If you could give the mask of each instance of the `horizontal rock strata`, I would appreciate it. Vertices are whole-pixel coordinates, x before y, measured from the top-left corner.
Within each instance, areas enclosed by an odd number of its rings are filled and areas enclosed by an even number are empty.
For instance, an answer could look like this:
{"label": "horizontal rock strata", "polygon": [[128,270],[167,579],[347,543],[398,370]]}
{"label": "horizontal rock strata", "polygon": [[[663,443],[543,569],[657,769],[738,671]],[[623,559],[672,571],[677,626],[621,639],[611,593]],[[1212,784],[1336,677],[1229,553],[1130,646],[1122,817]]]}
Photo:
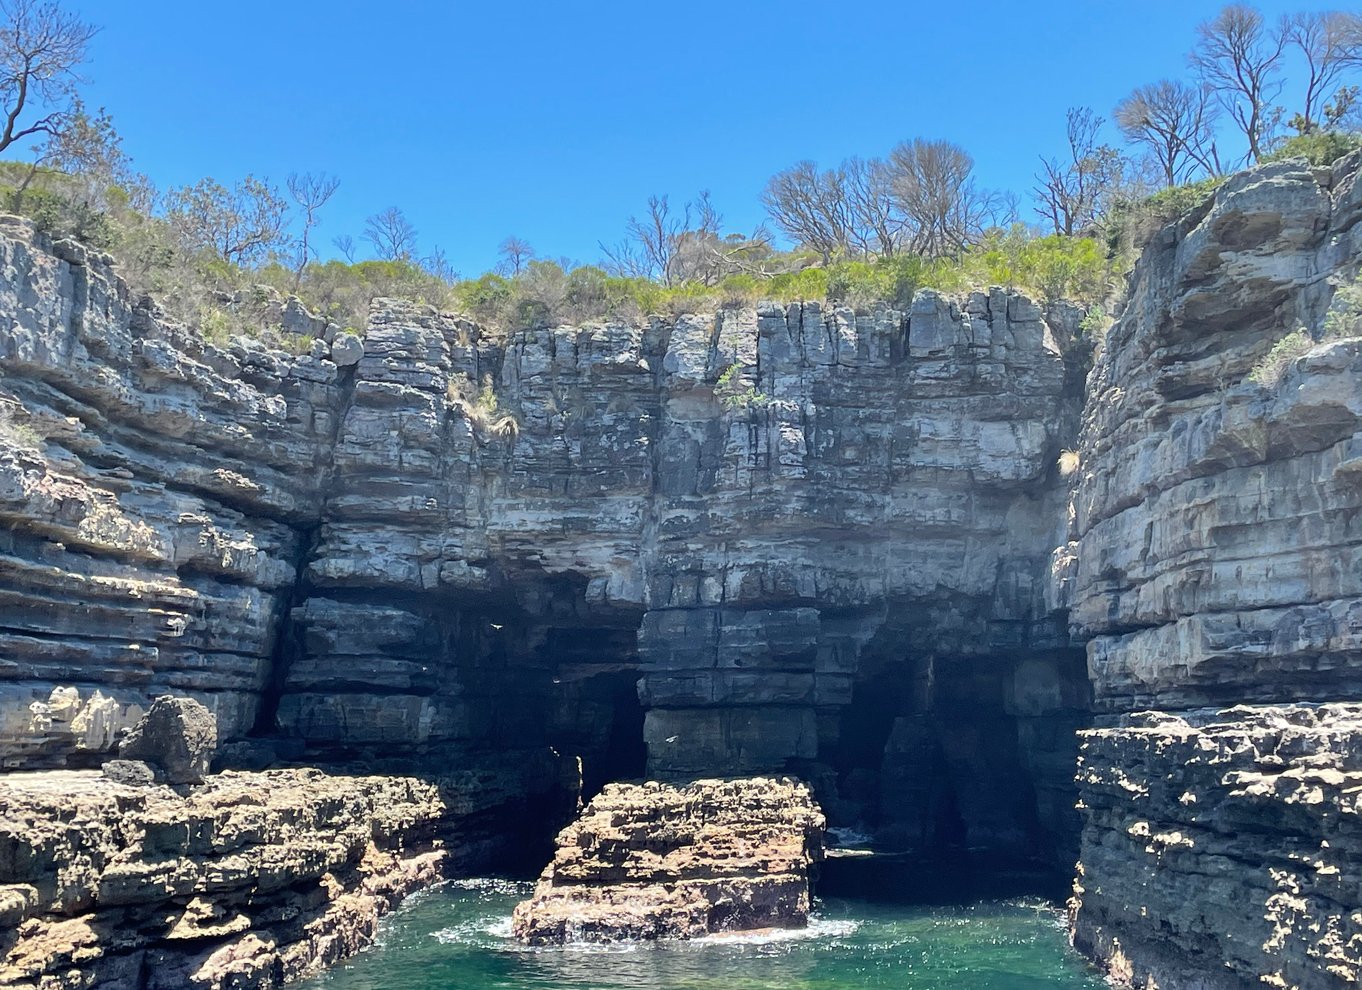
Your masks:
{"label": "horizontal rock strata", "polygon": [[692,938],[714,933],[805,926],[810,908],[810,872],[821,857],[824,820],[807,787],[789,779],[750,778],[724,781],[708,780],[677,787],[657,783],[609,785],[558,838],[556,854],[539,881],[532,897],[515,908],[512,932],[531,944],[633,939]]}
{"label": "horizontal rock strata", "polygon": [[436,837],[447,810],[436,785],[409,778],[331,776],[315,770],[277,770],[258,773],[226,772],[183,794],[164,786],[131,787],[108,780],[95,771],[50,771],[0,776],[0,985],[15,990],[181,990],[266,990],[296,979],[369,944],[380,916],[411,890],[438,879],[445,854]]}
{"label": "horizontal rock strata", "polygon": [[[924,289],[906,311],[800,303],[623,323],[528,328],[497,337],[460,316],[389,300],[376,301],[362,340],[329,331],[295,355],[247,339],[208,343],[131,294],[108,258],[9,220],[0,224],[0,362],[0,766],[19,769],[95,766],[115,753],[119,737],[159,694],[188,694],[216,713],[226,763],[252,752],[248,738],[280,740],[276,751],[331,765],[387,758],[438,768],[518,753],[527,765],[580,759],[586,787],[642,775],[795,772],[816,782],[839,818],[916,848],[976,847],[1067,862],[1072,734],[1087,705],[1081,660],[1045,590],[1050,552],[1061,535],[1065,494],[1053,466],[1077,428],[1080,353],[1070,349],[1078,313],[999,289],[952,298]],[[941,784],[879,792],[880,776],[914,777],[921,749]]]}
{"label": "horizontal rock strata", "polygon": [[1183,717],[1160,715],[1122,717],[1119,726],[1083,732],[1079,776],[1084,820],[1082,864],[1071,906],[1075,945],[1104,963],[1121,983],[1175,990],[1238,990],[1251,987],[1347,988],[1362,982],[1362,705],[1238,708]]}
{"label": "horizontal rock strata", "polygon": [[[1349,300],[1362,251],[1362,196],[1356,155],[1325,169],[1290,160],[1232,176],[1207,202],[1153,239],[1133,273],[1125,309],[1101,342],[1088,386],[1068,540],[1055,555],[1054,606],[1069,609],[1072,634],[1085,642],[1094,705],[1113,727],[1085,734],[1079,787],[1084,819],[1074,917],[1074,941],[1125,982],[1181,990],[1276,986],[1311,990],[1357,985],[1362,948],[1362,834],[1358,828],[1358,709],[1349,705],[1215,709],[1236,703],[1353,702],[1362,696],[1362,569],[1358,564],[1362,491],[1357,468],[1362,442],[1362,339]],[[1321,341],[1284,358],[1280,376],[1264,371],[1278,342],[1299,327]]]}

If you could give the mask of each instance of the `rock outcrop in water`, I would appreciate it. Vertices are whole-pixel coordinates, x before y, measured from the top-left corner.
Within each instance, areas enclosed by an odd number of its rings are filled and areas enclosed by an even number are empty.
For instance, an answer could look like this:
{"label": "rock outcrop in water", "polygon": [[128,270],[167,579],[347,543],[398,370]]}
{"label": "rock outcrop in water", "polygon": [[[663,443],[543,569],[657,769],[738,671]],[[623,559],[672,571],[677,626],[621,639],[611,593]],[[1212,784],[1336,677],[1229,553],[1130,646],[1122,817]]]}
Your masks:
{"label": "rock outcrop in water", "polygon": [[556,854],[539,881],[532,897],[515,908],[512,926],[515,936],[531,944],[700,937],[709,934],[805,926],[811,906],[810,875],[822,855],[824,819],[806,786],[788,779],[749,778],[722,781],[705,780],[678,787],[655,783],[609,785],[558,838]]}

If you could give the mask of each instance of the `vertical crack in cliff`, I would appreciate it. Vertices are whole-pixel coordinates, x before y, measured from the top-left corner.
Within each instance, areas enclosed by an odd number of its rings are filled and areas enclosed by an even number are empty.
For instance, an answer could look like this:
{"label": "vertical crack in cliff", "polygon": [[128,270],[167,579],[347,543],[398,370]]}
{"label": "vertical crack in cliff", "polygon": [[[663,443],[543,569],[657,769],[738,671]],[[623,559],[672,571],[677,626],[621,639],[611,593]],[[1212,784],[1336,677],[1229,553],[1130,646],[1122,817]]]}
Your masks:
{"label": "vertical crack in cliff", "polygon": [[293,620],[293,609],[302,605],[311,593],[306,570],[317,549],[320,531],[326,515],[327,505],[336,492],[335,456],[353,399],[358,375],[358,364],[338,371],[337,393],[331,434],[324,446],[325,459],[319,471],[318,486],[319,493],[317,517],[307,524],[294,527],[298,535],[297,551],[293,560],[294,580],[290,587],[280,592],[279,622],[269,660],[268,672],[251,735],[257,737],[276,737],[278,733],[277,719],[280,701],[284,693],[291,663],[306,650],[298,638],[302,632]]}

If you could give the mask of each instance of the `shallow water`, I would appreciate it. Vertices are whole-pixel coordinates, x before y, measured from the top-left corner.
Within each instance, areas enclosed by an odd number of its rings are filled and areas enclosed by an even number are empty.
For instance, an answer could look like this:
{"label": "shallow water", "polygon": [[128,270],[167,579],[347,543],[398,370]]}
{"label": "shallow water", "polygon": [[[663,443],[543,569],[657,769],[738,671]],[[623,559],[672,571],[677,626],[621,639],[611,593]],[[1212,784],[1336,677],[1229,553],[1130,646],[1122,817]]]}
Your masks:
{"label": "shallow water", "polygon": [[376,946],[301,987],[307,990],[528,990],[532,988],[589,988],[593,990],[767,990],[843,990],[878,987],[902,990],[1097,990],[1105,985],[1068,949],[1059,912],[1040,901],[981,902],[965,907],[923,907],[834,899],[823,901],[809,929],[761,936],[733,936],[689,942],[529,949],[509,938],[509,915],[514,904],[529,893],[530,885],[496,880],[450,882],[416,896],[384,920]]}

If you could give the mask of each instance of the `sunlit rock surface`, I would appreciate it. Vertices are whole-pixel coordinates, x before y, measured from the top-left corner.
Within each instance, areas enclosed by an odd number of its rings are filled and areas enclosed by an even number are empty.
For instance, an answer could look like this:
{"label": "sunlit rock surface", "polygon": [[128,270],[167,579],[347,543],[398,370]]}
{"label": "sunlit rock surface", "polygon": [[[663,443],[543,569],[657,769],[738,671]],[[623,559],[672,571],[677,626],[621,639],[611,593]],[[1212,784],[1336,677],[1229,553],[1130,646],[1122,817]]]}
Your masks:
{"label": "sunlit rock surface", "polygon": [[532,944],[692,938],[716,933],[805,926],[811,905],[811,873],[822,856],[824,819],[806,786],[790,779],[749,778],[723,781],[707,780],[676,787],[657,783],[609,785],[558,838],[556,855],[537,883],[533,896],[516,907],[511,928],[517,937]]}
{"label": "sunlit rock surface", "polygon": [[437,838],[446,810],[437,785],[408,778],[330,776],[315,770],[277,770],[260,773],[224,772],[184,795],[164,786],[130,787],[105,779],[96,771],[23,772],[0,777],[0,986],[11,988],[188,988],[252,990],[276,987],[356,951],[372,940],[377,919],[409,892],[438,878],[445,854]]}
{"label": "sunlit rock surface", "polygon": [[1084,641],[1100,728],[1084,734],[1079,780],[1084,829],[1072,911],[1075,942],[1123,982],[1179,990],[1254,987],[1338,988],[1357,985],[1362,954],[1362,833],[1357,829],[1358,713],[1355,705],[1291,706],[1287,702],[1351,702],[1362,697],[1362,570],[1358,561],[1362,494],[1357,468],[1362,435],[1362,339],[1332,338],[1290,361],[1279,383],[1259,383],[1250,376],[1278,340],[1300,326],[1318,334],[1337,285],[1352,282],[1362,250],[1362,196],[1355,155],[1327,170],[1287,161],[1234,176],[1201,208],[1154,239],[1132,274],[1129,301],[1099,350],[1090,378],[1068,542],[1056,552],[1056,606],[1068,606],[1074,638]]}

